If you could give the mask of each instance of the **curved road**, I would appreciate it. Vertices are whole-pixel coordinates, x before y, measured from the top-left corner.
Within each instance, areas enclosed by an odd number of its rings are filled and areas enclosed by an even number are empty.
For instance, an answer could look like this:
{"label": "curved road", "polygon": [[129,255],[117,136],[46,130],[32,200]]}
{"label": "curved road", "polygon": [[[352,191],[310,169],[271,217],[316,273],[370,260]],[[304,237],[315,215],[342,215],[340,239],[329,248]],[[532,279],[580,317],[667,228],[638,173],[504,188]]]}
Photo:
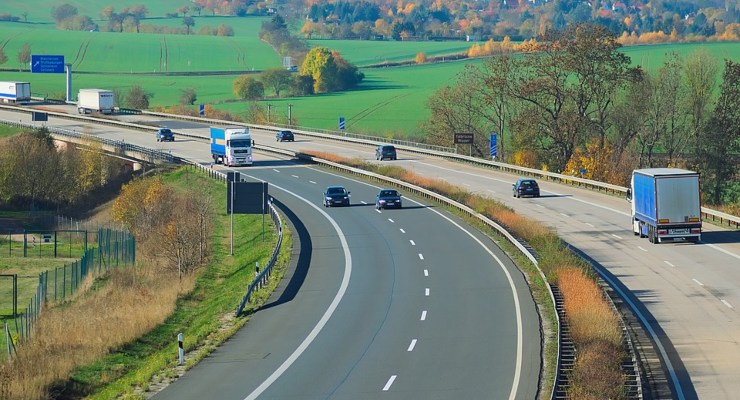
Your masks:
{"label": "curved road", "polygon": [[[679,385],[672,397],[679,399],[733,399],[740,389],[735,366],[740,357],[740,321],[737,310],[740,305],[740,233],[706,224],[701,244],[666,244],[654,245],[632,236],[630,228],[629,205],[624,199],[541,181],[542,197],[538,199],[515,199],[511,197],[511,186],[516,176],[424,156],[399,151],[399,160],[395,163],[424,176],[444,179],[473,191],[498,199],[516,210],[556,229],[561,237],[587,255],[617,286],[627,292],[628,300],[634,302],[667,357],[666,367],[670,375]],[[275,143],[272,134],[253,131],[258,142],[300,150],[306,149],[332,152],[349,157],[361,157],[373,162],[373,147],[306,138],[297,133],[295,143]],[[151,147],[159,147],[152,135],[90,125],[71,121],[53,120],[49,123],[84,129],[118,139],[132,140]],[[182,141],[170,145],[174,152],[194,151],[208,145],[193,141]],[[205,133],[203,127],[188,122],[160,121],[176,129]],[[26,115],[13,114],[12,118],[29,120]],[[135,120],[151,119],[136,115]]]}

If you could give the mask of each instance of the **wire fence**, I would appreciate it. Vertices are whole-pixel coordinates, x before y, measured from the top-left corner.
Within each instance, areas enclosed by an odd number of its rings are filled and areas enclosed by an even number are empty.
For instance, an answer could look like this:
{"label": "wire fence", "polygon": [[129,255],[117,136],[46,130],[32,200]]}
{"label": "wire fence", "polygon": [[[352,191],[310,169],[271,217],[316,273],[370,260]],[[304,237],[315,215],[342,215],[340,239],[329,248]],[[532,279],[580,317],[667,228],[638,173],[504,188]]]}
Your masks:
{"label": "wire fence", "polygon": [[[0,278],[12,278],[12,291],[12,296],[2,296],[3,299],[12,297],[11,316],[5,319],[4,334],[0,342],[5,342],[8,357],[12,357],[16,352],[17,346],[28,340],[31,336],[36,322],[39,316],[44,309],[63,302],[75,294],[88,277],[98,276],[115,268],[133,266],[135,262],[135,238],[127,232],[119,231],[108,228],[99,228],[95,239],[96,247],[86,249],[79,260],[56,268],[50,268],[38,274],[35,292],[31,297],[24,310],[17,311],[18,300],[23,295],[18,288],[18,275],[3,274]],[[0,304],[0,309],[8,309],[7,305]],[[7,282],[11,279],[0,279]]]}

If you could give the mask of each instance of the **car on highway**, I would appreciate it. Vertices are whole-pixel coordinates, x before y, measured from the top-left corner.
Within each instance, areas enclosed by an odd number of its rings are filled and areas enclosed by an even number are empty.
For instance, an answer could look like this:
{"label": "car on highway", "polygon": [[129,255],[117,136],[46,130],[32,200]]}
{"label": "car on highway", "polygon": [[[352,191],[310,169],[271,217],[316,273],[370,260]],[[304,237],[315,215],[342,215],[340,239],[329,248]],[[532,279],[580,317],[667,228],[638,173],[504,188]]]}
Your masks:
{"label": "car on highway", "polygon": [[383,159],[396,160],[397,156],[396,148],[392,145],[379,145],[376,148],[375,156],[376,154],[376,160],[382,161]]}
{"label": "car on highway", "polygon": [[293,142],[294,140],[294,134],[289,130],[281,130],[276,133],[276,140],[279,142],[288,141]]}
{"label": "car on highway", "polygon": [[169,141],[173,141],[175,140],[173,132],[168,128],[158,128],[156,135],[157,142]]}
{"label": "car on highway", "polygon": [[325,207],[340,206],[350,206],[350,192],[346,190],[343,186],[330,186],[325,189],[323,196],[323,204]]}
{"label": "car on highway", "polygon": [[518,179],[513,185],[513,197],[519,198],[523,196],[540,197],[540,190],[537,182],[533,179]]}
{"label": "car on highway", "polygon": [[402,208],[402,204],[401,195],[397,190],[393,189],[381,189],[376,196],[376,209],[398,208]]}

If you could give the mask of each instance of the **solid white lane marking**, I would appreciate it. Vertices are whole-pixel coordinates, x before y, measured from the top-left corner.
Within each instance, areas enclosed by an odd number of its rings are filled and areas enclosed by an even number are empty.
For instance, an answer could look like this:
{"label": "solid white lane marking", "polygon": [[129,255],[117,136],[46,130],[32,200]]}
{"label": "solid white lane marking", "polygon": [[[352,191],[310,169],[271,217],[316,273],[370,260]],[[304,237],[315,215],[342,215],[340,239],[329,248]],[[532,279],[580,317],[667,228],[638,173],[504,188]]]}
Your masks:
{"label": "solid white lane marking", "polygon": [[638,246],[638,249],[642,250],[643,252],[647,252],[648,250],[640,246]]}
{"label": "solid white lane marking", "polygon": [[494,193],[495,195],[496,192],[492,190],[488,189],[487,191],[491,193]]}
{"label": "solid white lane marking", "polygon": [[424,276],[427,277],[429,276],[429,273],[427,269],[424,269]]}
{"label": "solid white lane marking", "polygon": [[417,339],[413,339],[407,349],[408,352],[414,351],[413,350],[417,342]]}
{"label": "solid white lane marking", "polygon": [[706,243],[708,244],[703,244],[710,247],[714,249],[724,253],[730,256],[735,258],[740,259],[740,255],[733,253],[714,244],[710,244]]}
{"label": "solid white lane marking", "polygon": [[704,286],[704,284],[696,279],[691,279],[700,286]]}
{"label": "solid white lane marking", "polygon": [[671,267],[675,267],[675,265],[674,265],[668,261],[664,261],[664,263]]}
{"label": "solid white lane marking", "polygon": [[410,244],[413,246],[415,246],[416,245],[414,241],[413,240],[409,240]]}
{"label": "solid white lane marking", "polygon": [[267,378],[243,400],[255,400],[277,380],[284,374],[287,370],[301,355],[316,338],[332,316],[346,292],[348,287],[352,270],[352,259],[346,238],[338,224],[329,214],[318,206],[312,203],[307,199],[300,196],[295,193],[276,185],[272,184],[270,185],[289,194],[304,202],[319,212],[329,221],[336,232],[341,244],[345,259],[344,272],[340,286],[332,301],[320,319],[306,337],[287,359]]}
{"label": "solid white lane marking", "polygon": [[401,233],[406,233],[404,229],[402,228],[399,229]]}
{"label": "solid white lane marking", "polygon": [[429,296],[430,294],[430,288],[426,288],[425,291],[425,296]]}
{"label": "solid white lane marking", "polygon": [[425,310],[423,311],[422,312],[420,320],[423,321],[425,320],[427,315],[427,311]]}
{"label": "solid white lane marking", "polygon": [[723,299],[720,301],[726,306],[731,309],[735,309],[734,308],[730,303]]}
{"label": "solid white lane marking", "polygon": [[418,255],[421,260],[424,260],[423,254],[419,253]]}
{"label": "solid white lane marking", "polygon": [[616,238],[621,240],[623,238],[615,234],[612,234],[610,235]]}
{"label": "solid white lane marking", "polygon": [[385,385],[382,390],[384,391],[388,391],[395,380],[397,376],[396,375],[392,375],[389,379]]}

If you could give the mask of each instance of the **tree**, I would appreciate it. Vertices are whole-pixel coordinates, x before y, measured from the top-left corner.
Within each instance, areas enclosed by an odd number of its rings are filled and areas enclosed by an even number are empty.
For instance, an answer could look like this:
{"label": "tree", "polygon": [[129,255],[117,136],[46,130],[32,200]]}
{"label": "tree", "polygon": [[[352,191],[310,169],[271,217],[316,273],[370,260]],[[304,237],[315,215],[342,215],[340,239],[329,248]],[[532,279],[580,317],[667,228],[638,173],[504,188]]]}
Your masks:
{"label": "tree", "polygon": [[700,50],[688,56],[684,70],[688,94],[687,99],[690,116],[690,121],[689,130],[694,141],[693,145],[695,154],[698,154],[698,150],[702,147],[702,141],[701,134],[709,114],[709,107],[716,85],[716,76],[719,69],[716,60],[705,50]]}
{"label": "tree", "polygon": [[31,52],[31,47],[30,43],[26,42],[22,46],[17,55],[17,58],[20,64],[19,68],[19,72],[23,71],[22,70],[24,65],[30,68]]}
{"label": "tree", "polygon": [[305,96],[313,94],[314,82],[312,76],[308,75],[304,75],[296,74],[292,79],[290,85],[289,91],[292,96]]}
{"label": "tree", "polygon": [[276,68],[272,69],[268,69],[262,72],[260,76],[261,80],[265,86],[271,88],[275,93],[277,97],[280,97],[280,93],[281,91],[290,87],[292,76],[291,72],[283,68]]}
{"label": "tree", "polygon": [[337,85],[336,79],[338,70],[333,58],[331,51],[325,47],[314,47],[309,51],[300,68],[300,74],[312,76],[314,81],[314,93],[332,92]]}
{"label": "tree", "polygon": [[197,98],[197,96],[196,92],[194,88],[184,88],[186,89],[182,89],[180,99],[180,104],[185,105],[192,105],[196,102]]}
{"label": "tree", "polygon": [[130,86],[130,88],[126,96],[126,106],[130,108],[137,109],[145,109],[149,108],[149,102],[153,94],[144,90],[141,86],[137,85]]}
{"label": "tree", "polygon": [[737,156],[740,152],[740,64],[729,60],[725,60],[725,68],[719,96],[713,113],[709,119],[703,134],[704,140],[702,146],[699,150],[701,163],[702,180],[705,190],[709,193],[712,204],[720,204],[724,193],[734,181],[733,177],[740,171],[740,161]]}
{"label": "tree", "polygon": [[264,87],[263,83],[248,75],[242,75],[235,80],[233,85],[234,93],[237,96],[243,99],[256,100],[264,97]]}
{"label": "tree", "polygon": [[75,16],[79,13],[76,7],[68,3],[65,3],[57,7],[52,7],[52,17],[57,24],[58,24],[67,19]]}
{"label": "tree", "polygon": [[145,18],[148,11],[147,7],[143,4],[139,4],[132,7],[128,10],[127,16],[129,17],[136,28],[136,32],[139,33],[140,31],[140,24],[141,20]]}
{"label": "tree", "polygon": [[7,56],[5,53],[4,49],[1,47],[0,48],[0,65],[1,65],[5,64],[8,60]]}
{"label": "tree", "polygon": [[191,28],[195,25],[195,21],[193,17],[189,16],[185,16],[183,19],[182,23],[186,26],[186,34],[190,34],[191,30]]}

